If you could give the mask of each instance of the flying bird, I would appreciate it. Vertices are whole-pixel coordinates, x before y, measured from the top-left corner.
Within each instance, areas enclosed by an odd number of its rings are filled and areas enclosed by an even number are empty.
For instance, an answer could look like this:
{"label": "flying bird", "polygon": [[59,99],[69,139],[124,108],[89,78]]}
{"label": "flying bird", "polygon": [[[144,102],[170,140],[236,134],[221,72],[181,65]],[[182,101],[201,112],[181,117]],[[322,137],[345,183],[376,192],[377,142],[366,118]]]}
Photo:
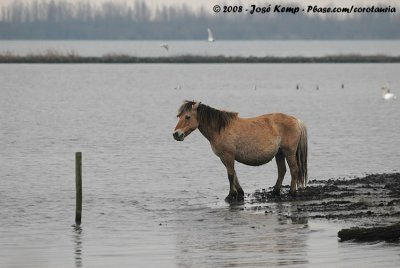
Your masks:
{"label": "flying bird", "polygon": [[212,32],[210,28],[208,28],[208,42],[214,42],[215,40],[213,36]]}
{"label": "flying bird", "polygon": [[169,49],[169,48],[168,44],[162,43],[164,44],[162,44],[159,46],[167,50],[166,51],[170,50]]}

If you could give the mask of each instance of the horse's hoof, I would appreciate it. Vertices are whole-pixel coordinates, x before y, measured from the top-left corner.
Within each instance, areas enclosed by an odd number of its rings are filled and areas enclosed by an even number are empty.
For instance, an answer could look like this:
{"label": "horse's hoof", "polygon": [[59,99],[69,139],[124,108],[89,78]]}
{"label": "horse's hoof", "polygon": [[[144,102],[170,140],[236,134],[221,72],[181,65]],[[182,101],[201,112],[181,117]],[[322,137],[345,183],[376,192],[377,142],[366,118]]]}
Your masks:
{"label": "horse's hoof", "polygon": [[225,200],[226,202],[231,204],[234,203],[240,203],[244,201],[244,193],[240,194],[242,193],[238,193],[236,194],[230,194],[227,196],[226,196]]}
{"label": "horse's hoof", "polygon": [[245,195],[243,190],[241,188],[238,192],[237,199],[242,200],[244,200],[244,195]]}
{"label": "horse's hoof", "polygon": [[274,188],[272,192],[272,196],[276,197],[280,197],[281,193],[280,189]]}
{"label": "horse's hoof", "polygon": [[229,195],[227,197],[226,195],[225,202],[226,202],[230,204],[234,202],[235,198],[233,196]]}
{"label": "horse's hoof", "polygon": [[233,202],[237,200],[237,195],[231,194],[230,194],[226,196],[225,201],[229,203]]}

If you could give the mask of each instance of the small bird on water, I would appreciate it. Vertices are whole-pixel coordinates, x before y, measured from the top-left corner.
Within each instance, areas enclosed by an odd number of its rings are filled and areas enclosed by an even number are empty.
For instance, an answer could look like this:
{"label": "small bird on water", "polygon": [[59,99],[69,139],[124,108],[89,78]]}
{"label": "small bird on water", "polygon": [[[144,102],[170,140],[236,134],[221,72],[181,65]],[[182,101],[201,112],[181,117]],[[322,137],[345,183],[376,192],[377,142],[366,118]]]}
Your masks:
{"label": "small bird on water", "polygon": [[381,88],[382,90],[382,98],[385,100],[389,100],[396,99],[396,96],[392,93],[391,93],[389,88],[386,85]]}

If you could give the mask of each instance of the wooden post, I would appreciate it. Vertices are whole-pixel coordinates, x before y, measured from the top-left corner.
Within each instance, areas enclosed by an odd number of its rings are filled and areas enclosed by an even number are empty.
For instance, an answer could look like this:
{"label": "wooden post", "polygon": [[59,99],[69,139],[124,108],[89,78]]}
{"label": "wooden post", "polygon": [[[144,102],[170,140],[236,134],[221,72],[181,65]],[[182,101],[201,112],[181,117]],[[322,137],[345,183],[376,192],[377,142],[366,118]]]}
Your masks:
{"label": "wooden post", "polygon": [[80,225],[81,224],[82,206],[82,153],[80,152],[76,152],[75,155],[75,170],[76,176],[75,180],[76,184],[76,208],[75,221],[76,225]]}

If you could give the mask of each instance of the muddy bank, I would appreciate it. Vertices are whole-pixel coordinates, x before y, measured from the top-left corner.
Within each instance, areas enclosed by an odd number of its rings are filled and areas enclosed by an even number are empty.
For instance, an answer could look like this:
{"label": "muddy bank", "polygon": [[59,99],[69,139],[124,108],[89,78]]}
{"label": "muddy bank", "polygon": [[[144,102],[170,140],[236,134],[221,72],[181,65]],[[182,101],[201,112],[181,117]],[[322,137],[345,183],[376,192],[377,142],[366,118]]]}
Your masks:
{"label": "muddy bank", "polygon": [[366,176],[361,178],[347,179],[311,180],[305,189],[298,191],[297,196],[293,197],[289,195],[289,186],[282,187],[282,194],[278,197],[273,195],[272,188],[259,190],[252,194],[247,195],[245,203],[245,209],[255,210],[266,213],[276,213],[281,216],[292,219],[294,221],[303,221],[307,219],[343,220],[351,223],[351,225],[359,227],[385,227],[400,222],[400,173],[392,173],[390,174],[375,174]]}
{"label": "muddy bank", "polygon": [[358,241],[366,242],[380,240],[384,240],[388,242],[395,242],[399,240],[400,236],[400,223],[395,224],[383,227],[377,227],[365,228],[355,227],[348,229],[343,229],[338,232],[338,237],[343,241],[353,240]]}

